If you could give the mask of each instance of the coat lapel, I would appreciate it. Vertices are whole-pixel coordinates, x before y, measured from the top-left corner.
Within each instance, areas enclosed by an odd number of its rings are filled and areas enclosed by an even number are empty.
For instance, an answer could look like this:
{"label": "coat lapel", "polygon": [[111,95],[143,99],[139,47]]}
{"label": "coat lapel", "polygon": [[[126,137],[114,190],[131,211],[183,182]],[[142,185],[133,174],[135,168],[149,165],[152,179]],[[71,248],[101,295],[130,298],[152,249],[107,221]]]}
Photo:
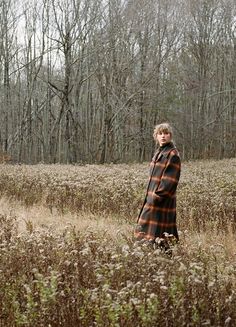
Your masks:
{"label": "coat lapel", "polygon": [[159,161],[161,158],[163,154],[163,152],[161,150],[160,152],[157,156],[156,160],[154,161]]}

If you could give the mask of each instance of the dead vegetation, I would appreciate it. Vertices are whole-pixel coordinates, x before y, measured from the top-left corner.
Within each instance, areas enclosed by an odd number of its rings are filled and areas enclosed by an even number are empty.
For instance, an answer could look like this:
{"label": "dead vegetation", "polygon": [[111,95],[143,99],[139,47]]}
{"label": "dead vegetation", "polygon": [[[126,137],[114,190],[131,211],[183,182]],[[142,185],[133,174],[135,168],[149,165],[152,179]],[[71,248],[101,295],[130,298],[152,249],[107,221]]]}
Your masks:
{"label": "dead vegetation", "polygon": [[[147,177],[147,165],[83,166],[12,166],[2,165],[0,176],[1,196],[11,200],[12,209],[0,215],[0,325],[5,326],[115,326],[153,326],[234,326],[236,322],[236,292],[235,209],[235,182],[236,163],[235,158],[221,161],[198,161],[184,164],[178,194],[178,220],[180,232],[180,243],[172,247],[172,258],[166,255],[157,247],[154,251],[144,244],[135,243],[132,237],[132,228],[138,208],[143,198]],[[13,209],[17,199],[26,209],[44,207],[47,213],[60,220],[63,216],[70,215],[75,218],[72,224],[65,224],[58,229],[48,223],[37,225],[37,216],[27,217],[24,230],[19,227],[19,211]],[[96,228],[95,224],[84,226],[75,223],[76,217],[103,220],[103,224]]]}

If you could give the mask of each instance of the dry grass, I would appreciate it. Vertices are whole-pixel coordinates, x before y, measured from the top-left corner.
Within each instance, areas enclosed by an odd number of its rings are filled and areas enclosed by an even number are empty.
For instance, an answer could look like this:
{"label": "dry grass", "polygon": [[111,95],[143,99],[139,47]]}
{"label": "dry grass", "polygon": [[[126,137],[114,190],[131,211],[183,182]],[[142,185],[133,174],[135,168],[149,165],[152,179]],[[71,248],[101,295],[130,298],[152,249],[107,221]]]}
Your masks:
{"label": "dry grass", "polygon": [[4,216],[15,217],[19,233],[23,233],[26,232],[30,225],[33,230],[41,231],[48,227],[56,232],[60,232],[67,228],[73,228],[78,231],[84,232],[91,231],[95,231],[98,233],[105,233],[115,240],[120,240],[124,234],[125,236],[131,235],[133,226],[120,218],[109,215],[105,215],[82,212],[76,214],[69,212],[61,214],[55,209],[51,210],[42,205],[33,205],[27,208],[18,201],[10,201],[3,197],[0,201],[0,214]]}
{"label": "dry grass", "polygon": [[[41,205],[35,205],[27,207],[16,201],[14,203],[3,197],[0,201],[0,215],[8,217],[14,217],[17,225],[17,229],[20,234],[27,232],[30,225],[33,231],[41,231],[49,228],[58,233],[63,232],[64,229],[68,228],[72,228],[77,231],[84,232],[90,232],[94,231],[99,234],[104,234],[118,244],[123,241],[124,237],[127,239],[132,237],[134,227],[134,223],[125,221],[119,216],[115,217],[111,215],[102,215],[83,212],[77,213],[77,214],[69,212],[60,215],[57,210],[51,210]],[[192,227],[188,226],[184,229],[179,231],[181,240],[181,246],[186,248],[186,252],[191,251],[198,246],[201,246],[205,249],[210,252],[213,247],[220,249],[224,249],[225,255],[233,260],[236,258],[236,250],[235,246],[236,240],[236,235],[229,225],[227,234],[216,229],[209,223],[206,230],[199,233],[195,231]]]}
{"label": "dry grass", "polygon": [[156,250],[134,242],[132,232],[138,210],[144,195],[147,177],[147,165],[87,166],[3,166],[0,175],[1,199],[0,208],[0,326],[54,326],[98,326],[102,327],[157,326],[236,326],[236,265],[235,234],[236,218],[235,213],[236,159],[229,159],[220,161],[202,161],[184,164],[178,195],[178,222],[181,233],[180,244],[172,248],[173,254],[171,258],[157,248]]}
{"label": "dry grass", "polygon": [[[81,166],[49,165],[38,165],[32,166],[22,165],[16,166],[2,165],[0,172],[0,196],[19,201],[26,206],[31,206],[37,204],[43,205],[51,210],[55,208],[62,214],[69,212],[89,212],[95,214],[122,216],[124,220],[134,221],[144,197],[147,180],[148,164],[136,165],[119,164],[102,166],[94,165]],[[227,159],[220,161],[201,161],[183,164],[182,173],[178,193],[178,219],[180,228],[183,229],[186,223],[195,230],[204,230],[205,224],[210,222],[218,228],[225,228],[225,221],[230,222],[234,228],[235,222],[236,159]]]}

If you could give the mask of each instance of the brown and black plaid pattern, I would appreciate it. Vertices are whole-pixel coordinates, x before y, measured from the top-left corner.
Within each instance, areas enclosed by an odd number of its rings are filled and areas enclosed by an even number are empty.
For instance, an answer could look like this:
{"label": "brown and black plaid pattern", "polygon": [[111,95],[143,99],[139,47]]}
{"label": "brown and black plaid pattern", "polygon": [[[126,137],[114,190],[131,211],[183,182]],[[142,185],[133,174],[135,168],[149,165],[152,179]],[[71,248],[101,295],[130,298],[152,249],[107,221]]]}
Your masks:
{"label": "brown and black plaid pattern", "polygon": [[150,165],[150,175],[145,198],[142,208],[138,217],[138,224],[135,231],[135,236],[139,239],[153,240],[157,237],[162,237],[163,233],[173,234],[178,240],[178,234],[176,224],[176,190],[180,176],[181,164],[178,152],[173,143],[168,143],[168,144],[158,149],[153,158]]}

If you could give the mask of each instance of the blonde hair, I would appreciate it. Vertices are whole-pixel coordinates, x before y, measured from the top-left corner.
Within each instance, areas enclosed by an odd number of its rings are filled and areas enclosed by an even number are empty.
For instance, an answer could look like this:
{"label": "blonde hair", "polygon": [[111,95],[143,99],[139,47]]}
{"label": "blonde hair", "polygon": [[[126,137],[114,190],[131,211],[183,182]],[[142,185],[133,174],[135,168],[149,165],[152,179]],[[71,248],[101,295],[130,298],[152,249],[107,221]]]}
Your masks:
{"label": "blonde hair", "polygon": [[155,142],[157,139],[157,135],[163,132],[165,133],[169,133],[171,134],[171,138],[172,138],[173,132],[172,128],[169,123],[163,123],[156,125],[154,129],[153,135]]}

